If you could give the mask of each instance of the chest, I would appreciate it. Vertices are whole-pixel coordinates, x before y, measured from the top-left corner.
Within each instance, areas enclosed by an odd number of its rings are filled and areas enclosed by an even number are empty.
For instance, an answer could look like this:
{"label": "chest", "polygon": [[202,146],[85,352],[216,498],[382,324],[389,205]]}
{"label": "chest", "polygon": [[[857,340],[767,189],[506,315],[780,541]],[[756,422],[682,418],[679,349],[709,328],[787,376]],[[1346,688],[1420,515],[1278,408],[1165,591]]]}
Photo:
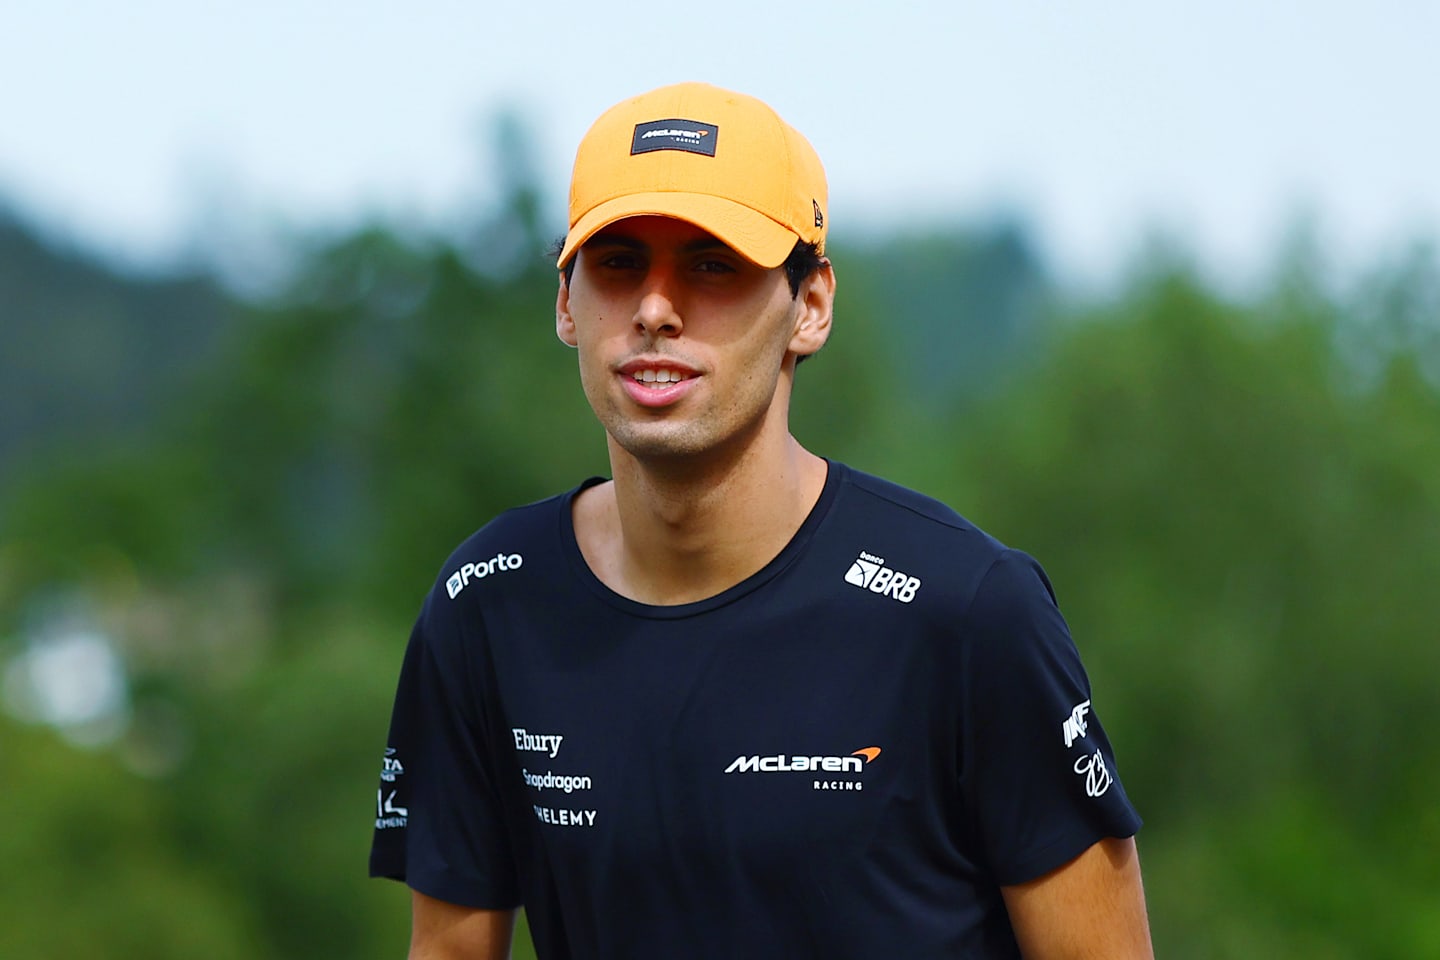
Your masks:
{"label": "chest", "polygon": [[703,622],[642,620],[601,613],[580,622],[559,614],[491,625],[498,710],[492,743],[515,774],[508,788],[515,808],[551,858],[596,866],[612,877],[658,861],[770,868],[822,851],[862,853],[894,830],[896,821],[917,822],[917,806],[942,807],[953,800],[957,677],[923,624],[897,624],[869,611],[838,605],[821,613],[794,614],[736,610]]}

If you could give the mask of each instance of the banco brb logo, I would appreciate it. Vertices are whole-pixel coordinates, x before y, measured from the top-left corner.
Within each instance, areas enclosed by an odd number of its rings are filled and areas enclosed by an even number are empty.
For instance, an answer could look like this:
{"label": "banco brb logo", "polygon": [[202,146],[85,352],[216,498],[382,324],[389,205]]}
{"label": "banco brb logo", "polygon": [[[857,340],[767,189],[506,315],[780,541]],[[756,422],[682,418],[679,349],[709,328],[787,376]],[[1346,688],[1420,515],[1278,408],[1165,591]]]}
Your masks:
{"label": "banco brb logo", "polygon": [[921,584],[920,580],[885,565],[885,559],[862,551],[845,576],[845,582],[877,594],[887,596],[907,604],[913,600]]}

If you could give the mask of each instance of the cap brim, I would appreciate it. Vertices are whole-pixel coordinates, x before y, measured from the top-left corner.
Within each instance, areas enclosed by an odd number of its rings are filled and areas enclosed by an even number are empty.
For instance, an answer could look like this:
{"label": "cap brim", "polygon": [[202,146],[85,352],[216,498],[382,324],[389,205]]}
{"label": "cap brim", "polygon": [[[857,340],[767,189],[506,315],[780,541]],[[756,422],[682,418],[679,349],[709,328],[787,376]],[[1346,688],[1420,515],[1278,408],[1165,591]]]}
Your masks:
{"label": "cap brim", "polygon": [[670,192],[655,192],[622,196],[600,204],[590,210],[570,229],[556,267],[563,267],[583,244],[603,228],[620,220],[638,216],[662,216],[685,221],[710,233],[750,261],[765,268],[777,267],[783,263],[797,242],[797,235],[770,217],[728,199],[702,194]]}

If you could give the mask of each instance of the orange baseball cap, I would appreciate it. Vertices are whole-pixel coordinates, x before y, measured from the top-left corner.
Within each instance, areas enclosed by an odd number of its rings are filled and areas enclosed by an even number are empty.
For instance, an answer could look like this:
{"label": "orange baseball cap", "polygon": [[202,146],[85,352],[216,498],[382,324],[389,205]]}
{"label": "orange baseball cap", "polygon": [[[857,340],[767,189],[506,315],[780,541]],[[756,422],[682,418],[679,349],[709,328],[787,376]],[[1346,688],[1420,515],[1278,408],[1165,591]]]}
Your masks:
{"label": "orange baseball cap", "polygon": [[699,82],[663,87],[613,106],[594,123],[577,149],[569,198],[569,230],[556,266],[561,268],[590,237],[609,224],[629,217],[651,215],[676,218],[701,227],[756,264],[769,268],[781,265],[799,240],[814,244],[823,252],[826,234],[827,185],[821,161],[807,140],[758,99]]}

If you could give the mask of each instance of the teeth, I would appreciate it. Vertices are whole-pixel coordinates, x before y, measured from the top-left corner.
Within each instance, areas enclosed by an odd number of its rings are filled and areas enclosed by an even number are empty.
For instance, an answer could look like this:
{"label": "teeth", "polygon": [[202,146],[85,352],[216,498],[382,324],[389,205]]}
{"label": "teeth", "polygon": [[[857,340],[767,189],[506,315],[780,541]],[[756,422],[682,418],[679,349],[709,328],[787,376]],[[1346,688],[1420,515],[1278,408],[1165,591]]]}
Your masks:
{"label": "teeth", "polygon": [[665,369],[644,369],[634,373],[633,377],[636,381],[646,383],[662,383],[679,382],[686,378],[681,372]]}

